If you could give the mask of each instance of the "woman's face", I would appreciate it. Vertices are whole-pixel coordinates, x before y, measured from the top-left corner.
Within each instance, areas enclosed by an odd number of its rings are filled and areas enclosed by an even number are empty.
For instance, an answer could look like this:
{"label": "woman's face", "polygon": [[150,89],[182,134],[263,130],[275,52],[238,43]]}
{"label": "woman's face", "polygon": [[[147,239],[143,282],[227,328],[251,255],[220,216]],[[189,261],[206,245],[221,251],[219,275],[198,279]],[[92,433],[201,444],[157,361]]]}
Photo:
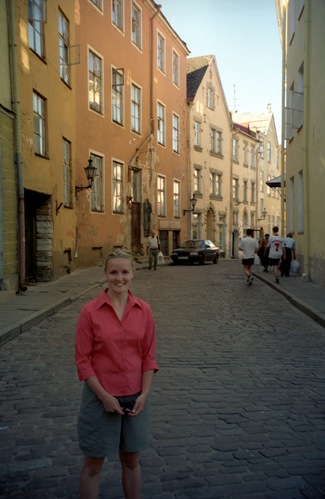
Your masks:
{"label": "woman's face", "polygon": [[131,262],[125,258],[113,258],[107,262],[106,269],[105,273],[110,291],[118,294],[122,294],[128,291],[130,283],[133,279],[134,273]]}

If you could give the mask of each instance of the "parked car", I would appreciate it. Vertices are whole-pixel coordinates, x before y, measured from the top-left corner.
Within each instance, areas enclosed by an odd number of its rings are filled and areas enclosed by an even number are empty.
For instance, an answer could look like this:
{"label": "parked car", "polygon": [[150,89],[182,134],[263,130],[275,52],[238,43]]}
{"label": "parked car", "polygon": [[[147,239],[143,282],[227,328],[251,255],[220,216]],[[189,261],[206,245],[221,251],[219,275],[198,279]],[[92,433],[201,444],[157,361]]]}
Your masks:
{"label": "parked car", "polygon": [[209,240],[197,239],[191,239],[193,240],[188,240],[183,243],[177,248],[172,251],[171,257],[173,264],[183,263],[187,263],[191,264],[196,263],[203,264],[210,261],[217,265],[219,257],[219,248],[215,246],[213,242]]}

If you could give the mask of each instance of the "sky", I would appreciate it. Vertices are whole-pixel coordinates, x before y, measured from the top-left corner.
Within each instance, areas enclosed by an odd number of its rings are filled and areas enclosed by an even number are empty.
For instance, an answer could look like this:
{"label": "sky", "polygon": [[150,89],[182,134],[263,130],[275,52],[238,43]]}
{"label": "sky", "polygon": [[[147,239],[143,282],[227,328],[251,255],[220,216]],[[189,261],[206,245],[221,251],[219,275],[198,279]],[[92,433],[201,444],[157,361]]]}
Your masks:
{"label": "sky", "polygon": [[156,0],[162,7],[162,12],[178,35],[186,44],[191,53],[188,57],[194,57],[206,55],[215,55],[220,76],[230,112],[235,108],[240,113],[248,112],[261,113],[266,111],[268,103],[271,103],[271,108],[274,115],[279,143],[281,138],[282,55],[276,13],[275,0]]}

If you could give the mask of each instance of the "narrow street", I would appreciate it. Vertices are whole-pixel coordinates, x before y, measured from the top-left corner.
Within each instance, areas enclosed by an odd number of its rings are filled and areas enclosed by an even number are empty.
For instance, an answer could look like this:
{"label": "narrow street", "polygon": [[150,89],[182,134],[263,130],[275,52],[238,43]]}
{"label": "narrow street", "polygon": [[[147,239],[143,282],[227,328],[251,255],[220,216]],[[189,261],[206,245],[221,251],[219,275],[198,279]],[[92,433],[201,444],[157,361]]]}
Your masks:
{"label": "narrow street", "polygon": [[[325,497],[325,387],[325,329],[290,305],[285,298],[257,279],[247,288],[239,261],[220,260],[219,265],[159,267],[157,271],[138,270],[132,286],[134,293],[151,304],[156,321],[159,371],[155,377],[151,400],[152,406],[152,445],[142,455],[143,483],[143,499],[320,499]],[[0,354],[1,365],[0,468],[0,497],[20,499],[70,499],[78,497],[78,481],[82,458],[76,438],[76,421],[81,390],[74,364],[74,334],[77,317],[82,304],[100,292],[98,288],[2,347]],[[101,485],[101,499],[121,499],[119,462],[106,462]]]}

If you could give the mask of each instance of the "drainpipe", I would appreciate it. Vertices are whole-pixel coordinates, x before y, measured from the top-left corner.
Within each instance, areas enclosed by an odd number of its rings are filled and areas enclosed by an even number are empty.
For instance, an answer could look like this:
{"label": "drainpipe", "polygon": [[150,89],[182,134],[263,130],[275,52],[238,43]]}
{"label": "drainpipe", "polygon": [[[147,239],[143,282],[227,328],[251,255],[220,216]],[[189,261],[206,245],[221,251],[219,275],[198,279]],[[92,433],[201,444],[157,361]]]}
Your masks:
{"label": "drainpipe", "polygon": [[303,238],[304,256],[304,270],[305,278],[310,279],[310,265],[309,261],[310,253],[310,236],[309,203],[309,173],[308,164],[309,146],[308,148],[309,140],[310,121],[309,116],[310,90],[310,56],[311,44],[310,40],[311,28],[311,1],[307,0],[305,6],[305,13],[306,17],[305,22],[305,40],[304,63],[304,100],[303,104],[304,108],[303,143],[303,222],[303,228],[304,234]]}
{"label": "drainpipe", "polygon": [[14,7],[16,2],[9,0],[7,2],[9,17],[9,45],[11,65],[11,69],[12,101],[14,114],[15,156],[15,160],[17,172],[18,190],[18,225],[19,229],[18,236],[19,262],[19,289],[21,290],[24,286],[26,274],[25,259],[25,212],[24,195],[23,174],[21,148],[21,126],[20,119],[19,98],[17,54],[17,47],[15,25],[15,18]]}
{"label": "drainpipe", "polygon": [[286,92],[286,79],[287,39],[287,27],[286,29],[287,21],[287,6],[283,6],[282,33],[282,104],[281,102],[282,107],[281,128],[282,126],[281,135],[281,140],[282,144],[281,151],[281,163],[280,167],[281,175],[281,213],[282,217],[281,232],[283,238],[285,234],[285,230],[287,233],[287,222],[285,210],[285,194],[286,190],[284,184],[284,178],[286,173],[285,162],[285,114]]}
{"label": "drainpipe", "polygon": [[151,18],[150,31],[150,132],[152,133],[154,132],[153,119],[153,110],[154,106],[153,99],[153,79],[154,57],[154,52],[153,48],[154,44],[154,35],[153,24],[154,20],[160,12],[162,5],[156,5],[157,9],[156,11]]}

